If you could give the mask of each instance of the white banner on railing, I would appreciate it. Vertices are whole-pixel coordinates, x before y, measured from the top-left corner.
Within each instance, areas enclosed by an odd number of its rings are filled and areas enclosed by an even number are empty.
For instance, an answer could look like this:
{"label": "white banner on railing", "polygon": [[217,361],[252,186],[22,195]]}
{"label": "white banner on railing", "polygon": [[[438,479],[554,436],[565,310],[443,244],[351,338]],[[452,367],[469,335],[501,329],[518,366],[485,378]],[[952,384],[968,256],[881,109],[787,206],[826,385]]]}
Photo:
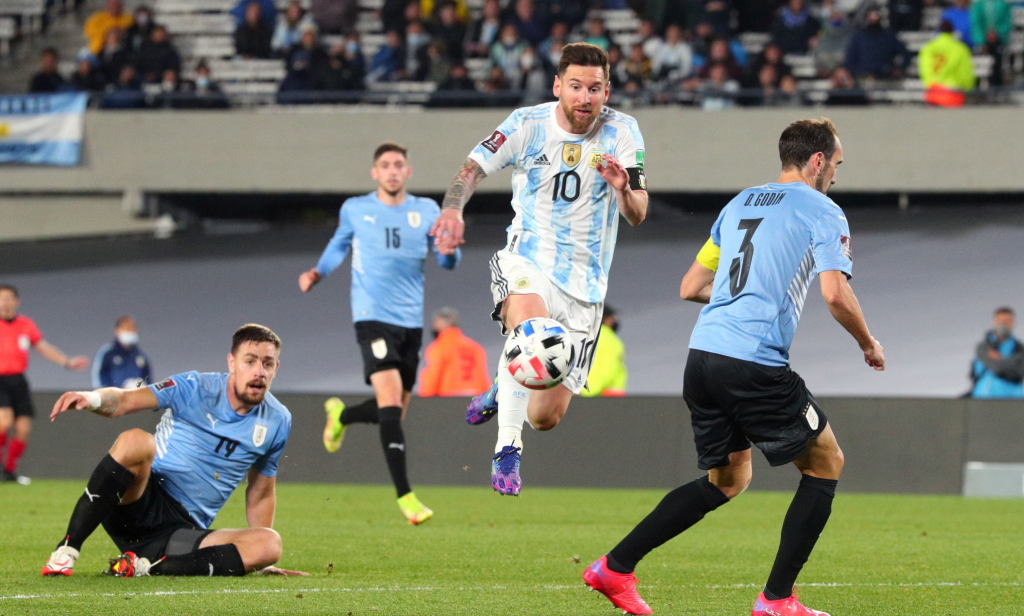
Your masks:
{"label": "white banner on railing", "polygon": [[83,135],[83,120],[88,96],[82,92],[68,94],[0,96],[0,164],[55,165],[71,166],[79,164]]}

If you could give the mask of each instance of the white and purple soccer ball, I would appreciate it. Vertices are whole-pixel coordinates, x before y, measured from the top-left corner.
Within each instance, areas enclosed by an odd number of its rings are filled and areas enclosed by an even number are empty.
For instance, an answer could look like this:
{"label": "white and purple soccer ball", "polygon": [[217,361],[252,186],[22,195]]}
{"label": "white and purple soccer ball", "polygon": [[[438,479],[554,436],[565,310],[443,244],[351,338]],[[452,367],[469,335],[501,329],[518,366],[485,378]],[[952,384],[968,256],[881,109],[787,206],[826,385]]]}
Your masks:
{"label": "white and purple soccer ball", "polygon": [[525,321],[515,328],[507,340],[503,351],[508,364],[508,370],[517,382],[530,389],[543,390],[552,388],[560,384],[567,376],[575,361],[575,352],[569,332],[558,322],[549,318],[533,318]]}

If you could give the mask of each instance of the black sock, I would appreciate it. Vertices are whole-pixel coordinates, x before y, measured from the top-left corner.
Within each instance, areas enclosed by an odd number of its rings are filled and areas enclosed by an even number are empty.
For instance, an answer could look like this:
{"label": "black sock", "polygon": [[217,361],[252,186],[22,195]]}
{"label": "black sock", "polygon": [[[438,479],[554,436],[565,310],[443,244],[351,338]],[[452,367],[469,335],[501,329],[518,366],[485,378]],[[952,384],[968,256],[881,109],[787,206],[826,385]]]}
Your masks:
{"label": "black sock", "polygon": [[770,600],[778,600],[790,597],[797,576],[806,562],[829,518],[838,480],[823,479],[804,475],[785,518],[781,534],[780,546],[770,575],[764,590],[765,597]]}
{"label": "black sock", "polygon": [[176,576],[244,576],[246,572],[244,564],[237,547],[231,543],[203,548],[191,553],[166,557],[156,565],[151,568],[150,575]]}
{"label": "black sock", "polygon": [[349,425],[353,423],[368,423],[375,424],[379,423],[379,413],[377,403],[373,397],[355,406],[347,407],[342,411],[340,420],[343,425]]}
{"label": "black sock", "polygon": [[637,564],[646,554],[680,534],[698,522],[708,513],[728,502],[726,495],[705,476],[680,487],[666,495],[654,510],[631,531],[608,555],[609,568],[619,573],[632,573]]}
{"label": "black sock", "polygon": [[405,444],[403,431],[401,425],[401,415],[402,411],[399,406],[379,408],[380,435],[383,448],[388,467],[399,498],[412,491],[407,477]]}
{"label": "black sock", "polygon": [[[66,534],[68,546],[80,550],[83,543],[113,510],[117,506],[134,479],[134,474],[115,460],[108,454],[103,458],[94,471],[72,514]],[[57,545],[64,545],[63,540]]]}

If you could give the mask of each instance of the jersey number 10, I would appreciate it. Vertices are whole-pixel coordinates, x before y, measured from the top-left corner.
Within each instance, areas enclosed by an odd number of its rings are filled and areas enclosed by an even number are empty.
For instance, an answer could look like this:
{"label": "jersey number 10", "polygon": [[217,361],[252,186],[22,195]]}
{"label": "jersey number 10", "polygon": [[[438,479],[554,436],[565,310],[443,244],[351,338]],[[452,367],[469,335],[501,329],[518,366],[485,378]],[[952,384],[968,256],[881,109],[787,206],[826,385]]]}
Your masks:
{"label": "jersey number 10", "polygon": [[764,218],[757,219],[743,219],[739,221],[738,230],[746,232],[739,248],[740,256],[735,257],[731,263],[729,272],[730,276],[730,291],[733,297],[737,296],[742,291],[746,284],[754,252],[754,246],[751,239]]}
{"label": "jersey number 10", "polygon": [[[579,175],[575,171],[571,170],[566,172],[556,174],[554,180],[554,188],[552,198],[553,202],[558,201],[560,196],[562,200],[572,203],[579,198],[581,190],[581,180]],[[573,192],[569,193],[570,188]]]}

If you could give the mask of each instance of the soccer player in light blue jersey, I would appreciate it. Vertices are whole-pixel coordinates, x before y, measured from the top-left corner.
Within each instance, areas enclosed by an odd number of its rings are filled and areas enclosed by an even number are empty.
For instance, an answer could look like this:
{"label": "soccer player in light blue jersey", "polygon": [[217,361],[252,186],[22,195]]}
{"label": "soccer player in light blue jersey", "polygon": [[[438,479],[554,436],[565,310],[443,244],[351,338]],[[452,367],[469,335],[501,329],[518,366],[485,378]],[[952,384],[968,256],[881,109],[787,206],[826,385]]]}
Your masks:
{"label": "soccer player in light blue jersey", "polygon": [[[416,379],[422,338],[424,287],[424,265],[432,244],[428,233],[440,213],[439,206],[433,200],[408,194],[405,187],[412,173],[406,149],[396,143],[384,143],[376,149],[371,174],[379,186],[375,192],[346,200],[341,209],[338,229],[315,267],[300,276],[299,287],[304,293],[337,268],[352,253],[351,304],[357,339],[362,353],[366,383],[372,385],[376,396],[348,409],[338,397],[326,400],[327,423],[323,437],[326,449],[332,453],[340,448],[347,426],[356,423],[379,424],[379,433],[389,471],[396,489],[400,510],[411,524],[419,524],[431,518],[433,512],[420,502],[409,484],[406,467],[406,447],[402,425]],[[451,271],[458,264],[461,254],[458,250],[446,254],[436,253],[440,266]]]}
{"label": "soccer player in light blue jersey", "polygon": [[[282,556],[282,539],[273,528],[277,466],[291,429],[291,413],[268,392],[279,367],[280,338],[264,325],[247,324],[234,333],[226,374],[189,372],[176,375],[156,384],[136,389],[105,388],[93,391],[64,393],[54,405],[50,421],[70,410],[86,410],[110,418],[139,412],[166,409],[154,436],[137,428],[123,432],[94,471],[72,514],[65,536],[42,569],[42,575],[71,575],[83,543],[101,523],[123,554],[112,561],[109,573],[122,577],[157,575],[192,576],[241,576],[251,572],[306,575],[272,567]],[[242,481],[247,479],[246,502],[247,529],[210,529],[219,510]]]}
{"label": "soccer player in light blue jersey", "polygon": [[[684,378],[684,398],[690,410],[700,468],[708,474],[669,493],[643,521],[609,553],[591,565],[584,574],[585,582],[632,615],[653,613],[636,591],[633,570],[643,557],[743,492],[751,480],[751,444],[759,448],[773,467],[793,463],[803,476],[783,524],[780,546],[766,585],[755,601],[751,616],[829,616],[801,605],[794,593],[794,583],[829,518],[844,458],[826,416],[799,376],[789,368],[789,350],[814,274],[820,276],[822,293],[832,315],[856,340],[868,366],[880,372],[885,367],[884,349],[871,335],[848,279],[853,275],[849,225],[843,211],[826,194],[836,178],[836,169],[844,157],[836,128],[828,119],[795,121],[781,134],[779,149],[783,170],[777,182],[744,190],[723,209],[712,228],[711,237],[682,281],[680,294],[685,299],[706,304],[692,334]],[[720,267],[720,257],[726,259],[729,267]]]}
{"label": "soccer player in light blue jersey", "polygon": [[498,376],[492,389],[473,400],[467,412],[467,422],[479,425],[497,414],[499,427],[492,467],[492,487],[501,494],[519,495],[522,484],[519,470],[523,445],[522,428],[527,421],[537,430],[551,430],[565,414],[572,396],[584,388],[598,337],[620,215],[632,226],[643,222],[648,204],[644,166],[644,143],[636,119],[604,106],[610,91],[608,58],[601,48],[585,43],[574,43],[564,47],[552,91],[559,101],[517,110],[471,153],[447,191],[442,212],[432,232],[441,252],[451,252],[463,239],[462,210],[480,180],[511,165],[512,177],[514,219],[508,230],[507,245],[491,259],[493,315],[506,335],[529,318],[546,317],[556,320],[571,334],[576,362],[559,387],[535,392],[519,384],[508,371],[507,347],[499,359]]}

